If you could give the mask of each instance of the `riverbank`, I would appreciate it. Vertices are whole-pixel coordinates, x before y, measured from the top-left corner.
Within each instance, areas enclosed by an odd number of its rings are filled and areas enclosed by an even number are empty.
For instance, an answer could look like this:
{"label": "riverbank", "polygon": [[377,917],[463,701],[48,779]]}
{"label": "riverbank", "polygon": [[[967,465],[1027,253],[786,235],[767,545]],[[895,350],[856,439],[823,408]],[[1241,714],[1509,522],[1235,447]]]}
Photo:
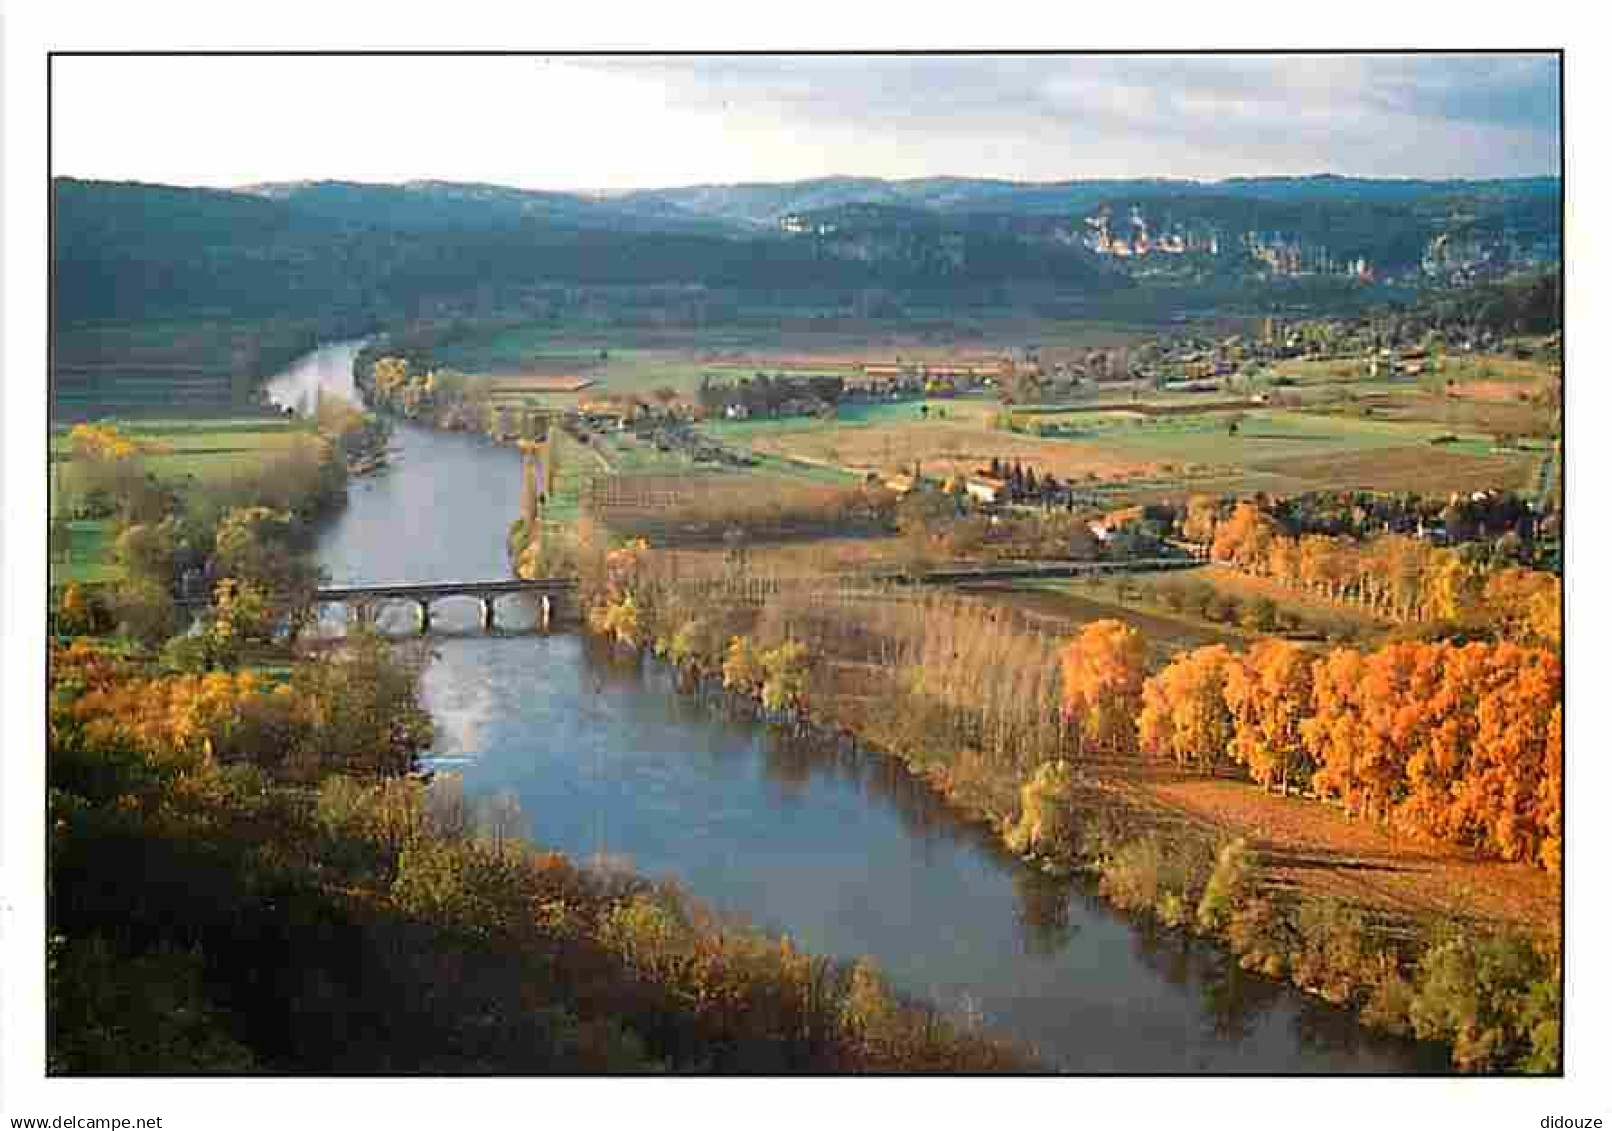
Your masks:
{"label": "riverbank", "polygon": [[[580,864],[669,878],[711,905],[818,955],[870,956],[898,994],[931,1003],[947,1018],[1009,1036],[1051,1069],[1091,1073],[1427,1073],[1447,1070],[1448,1061],[1426,1045],[1374,1036],[1319,999],[1247,972],[1210,943],[1116,912],[1095,896],[1094,882],[1071,885],[1020,863],[988,826],[965,822],[894,758],[865,758],[844,746],[764,728],[744,713],[713,712],[676,694],[666,669],[612,658],[589,637],[524,635],[517,602],[499,616],[512,633],[480,633],[473,603],[448,602],[440,612],[420,695],[435,724],[422,764],[481,804],[517,798],[525,815],[512,822]],[[398,459],[388,474],[353,484],[349,506],[318,534],[318,560],[336,584],[499,576],[508,569],[501,533],[521,501],[521,454],[479,438],[397,423]],[[325,388],[351,388],[351,349],[325,351],[307,367]]]}
{"label": "riverbank", "polygon": [[[349,679],[309,720],[330,729],[324,740],[295,743],[317,759],[283,758],[275,743],[298,729],[304,690],[324,684],[294,672],[283,693],[244,677],[222,685],[157,675],[98,649],[78,647],[54,655],[51,725],[51,1065],[54,1073],[396,1073],[1020,1071],[1035,1067],[1029,1055],[892,992],[872,964],[832,962],[713,913],[676,888],[618,871],[581,868],[516,836],[521,814],[506,799],[468,800],[450,776],[430,784],[359,771],[339,740],[359,719],[395,715]],[[189,704],[183,725],[173,709],[151,716],[155,703]],[[312,662],[335,676],[349,666],[338,658]]]}
{"label": "riverbank", "polygon": [[[1237,783],[1201,782],[1183,791],[1182,775],[1131,758],[1076,758],[1060,720],[1015,714],[1001,700],[1055,703],[1047,677],[1057,678],[1056,648],[983,605],[979,614],[940,610],[933,601],[907,616],[896,593],[801,592],[764,601],[726,602],[713,590],[692,601],[642,567],[643,551],[615,551],[594,591],[592,627],[630,647],[647,649],[792,719],[802,719],[894,757],[958,810],[992,829],[999,842],[1044,870],[1092,874],[1105,899],[1168,930],[1204,936],[1227,948],[1242,965],[1350,1009],[1368,1026],[1447,1043],[1455,1066],[1470,1071],[1558,1071],[1559,945],[1537,925],[1549,901],[1508,903],[1507,885],[1497,885],[1491,899],[1453,914],[1450,899],[1515,866],[1476,863],[1456,852],[1392,851],[1376,868],[1402,870],[1416,880],[1331,885],[1291,880],[1306,869],[1333,879],[1372,868],[1374,862],[1316,845],[1342,818],[1315,802],[1269,796],[1264,804],[1220,805],[1215,820],[1196,806],[1200,791]],[[1266,810],[1295,805],[1313,809],[1309,843],[1291,841],[1300,824],[1268,822]],[[889,634],[903,617],[951,640],[895,648]],[[933,644],[945,655],[933,672],[910,668],[915,657]],[[1070,751],[1071,762],[1037,757],[1036,750]],[[1550,882],[1542,877],[1525,885],[1541,892]],[[1003,683],[1003,664],[1021,671]],[[1437,903],[1424,897],[1448,884]],[[1456,861],[1467,870],[1455,886]]]}
{"label": "riverbank", "polygon": [[[1024,1071],[1039,1066],[1030,1054],[893,989],[872,963],[813,957],[789,939],[721,916],[677,888],[618,868],[585,867],[524,841],[525,819],[506,797],[466,797],[451,774],[425,784],[410,777],[433,738],[422,689],[426,655],[356,631],[335,648],[306,649],[279,639],[264,663],[273,610],[247,602],[250,575],[307,574],[312,527],[285,514],[260,505],[229,509],[202,530],[223,580],[205,632],[172,636],[173,625],[150,622],[141,644],[57,623],[73,643],[53,648],[50,666],[50,1070],[57,1074],[245,1073],[928,1072]],[[347,513],[317,533],[322,560],[362,516]],[[422,474],[406,465],[358,493],[370,500]],[[151,584],[161,591],[173,563],[149,552]]]}

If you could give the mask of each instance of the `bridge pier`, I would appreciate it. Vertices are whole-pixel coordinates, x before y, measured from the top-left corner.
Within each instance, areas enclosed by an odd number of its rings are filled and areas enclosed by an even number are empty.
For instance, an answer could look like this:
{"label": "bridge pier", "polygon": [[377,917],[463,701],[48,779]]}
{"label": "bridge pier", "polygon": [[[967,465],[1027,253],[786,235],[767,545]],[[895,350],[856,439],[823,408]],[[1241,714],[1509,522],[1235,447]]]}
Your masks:
{"label": "bridge pier", "polygon": [[417,626],[419,634],[423,636],[429,632],[431,625],[431,605],[429,599],[421,598],[416,600],[417,608]]}
{"label": "bridge pier", "polygon": [[480,598],[482,610],[482,627],[484,631],[491,631],[496,627],[495,616],[496,598],[489,595]]}

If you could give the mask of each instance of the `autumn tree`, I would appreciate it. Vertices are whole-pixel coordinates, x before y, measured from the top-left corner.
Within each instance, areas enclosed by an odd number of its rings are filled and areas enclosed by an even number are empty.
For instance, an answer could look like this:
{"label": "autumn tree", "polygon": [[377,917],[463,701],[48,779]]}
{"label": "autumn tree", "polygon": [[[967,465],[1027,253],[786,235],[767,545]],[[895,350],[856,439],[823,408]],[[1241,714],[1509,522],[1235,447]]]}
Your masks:
{"label": "autumn tree", "polygon": [[1285,794],[1292,784],[1306,785],[1313,767],[1300,728],[1309,711],[1311,687],[1310,657],[1302,647],[1287,641],[1266,638],[1226,668],[1225,695],[1235,725],[1230,750],[1233,759],[1247,768],[1252,779],[1264,786],[1277,785]]}
{"label": "autumn tree", "polygon": [[128,522],[150,522],[159,520],[173,505],[172,495],[147,472],[143,457],[148,451],[160,450],[157,445],[135,439],[110,424],[86,424],[75,425],[68,435],[69,458],[66,469],[65,493],[79,501],[80,508],[92,514],[118,515]]}
{"label": "autumn tree", "polygon": [[115,588],[112,598],[112,612],[122,632],[148,646],[155,646],[170,636],[176,625],[175,605],[167,584],[144,576],[134,575],[122,580]]}
{"label": "autumn tree", "polygon": [[157,523],[134,523],[125,527],[114,542],[114,558],[128,575],[169,587],[174,582],[177,560],[181,549],[179,521],[170,516]]}
{"label": "autumn tree", "polygon": [[1146,656],[1145,642],[1138,631],[1120,620],[1104,619],[1088,623],[1059,657],[1063,682],[1062,711],[1081,737],[1082,744],[1113,752],[1125,752],[1136,748],[1136,718],[1140,708]]}
{"label": "autumn tree", "polygon": [[1208,774],[1225,757],[1235,732],[1234,721],[1226,702],[1225,685],[1228,670],[1238,661],[1224,645],[1212,645],[1178,655],[1170,664],[1147,680],[1142,689],[1142,704],[1138,719],[1138,738],[1141,750],[1157,757],[1173,759],[1180,765]]}
{"label": "autumn tree", "polygon": [[204,635],[208,663],[232,668],[239,660],[242,646],[251,641],[266,641],[272,637],[276,623],[275,607],[270,595],[255,582],[226,577],[218,582],[214,592],[211,613]]}
{"label": "autumn tree", "polygon": [[1304,535],[1299,542],[1299,579],[1306,587],[1331,599],[1340,597],[1348,577],[1348,559],[1351,552],[1340,539],[1322,535]]}
{"label": "autumn tree", "polygon": [[1561,874],[1563,853],[1562,826],[1563,786],[1563,709],[1560,701],[1553,706],[1546,732],[1543,771],[1535,792],[1535,813],[1540,836],[1539,847],[1539,863],[1550,872],[1557,875]]}
{"label": "autumn tree", "polygon": [[761,689],[761,700],[767,709],[777,711],[801,707],[805,703],[810,657],[805,645],[795,641],[786,641],[760,655],[759,660],[764,677]]}
{"label": "autumn tree", "polygon": [[1423,583],[1423,605],[1425,618],[1436,621],[1466,622],[1480,612],[1483,600],[1484,580],[1481,569],[1456,552],[1446,550],[1435,552],[1428,565]]}
{"label": "autumn tree", "polygon": [[[1482,649],[1477,662],[1487,661],[1487,677],[1476,698],[1469,759],[1459,782],[1452,787],[1451,836],[1507,860],[1549,863],[1560,859],[1560,802],[1543,797],[1553,792],[1559,798],[1560,758],[1561,661],[1557,652],[1504,643],[1492,646],[1470,645],[1459,651],[1464,654]],[[1453,672],[1452,681],[1476,682],[1464,673]]]}
{"label": "autumn tree", "polygon": [[767,677],[761,654],[748,637],[736,636],[731,639],[723,660],[722,673],[724,687],[741,694],[754,694],[761,688]]}
{"label": "autumn tree", "polygon": [[1276,522],[1255,504],[1244,501],[1237,504],[1229,518],[1217,526],[1211,549],[1211,557],[1216,561],[1223,562],[1255,574],[1263,575],[1269,572],[1269,557],[1274,540],[1282,532]]}
{"label": "autumn tree", "polygon": [[1527,603],[1526,637],[1542,646],[1558,651],[1562,649],[1563,633],[1562,610],[1562,589],[1559,579],[1552,578],[1554,583],[1543,586],[1530,597]]}
{"label": "autumn tree", "polygon": [[74,580],[63,588],[56,616],[55,631],[70,636],[85,636],[96,635],[106,631],[112,627],[113,621],[104,601],[99,593]]}
{"label": "autumn tree", "polygon": [[1312,668],[1312,713],[1301,725],[1302,736],[1316,767],[1311,783],[1320,797],[1340,799],[1350,816],[1364,810],[1369,800],[1361,772],[1365,751],[1365,733],[1360,700],[1366,669],[1365,658],[1355,649],[1339,648],[1316,660]]}
{"label": "autumn tree", "polygon": [[1181,528],[1182,538],[1203,545],[1210,545],[1214,538],[1216,525],[1219,519],[1219,505],[1216,499],[1208,496],[1194,496],[1188,501]]}
{"label": "autumn tree", "polygon": [[294,517],[288,512],[262,506],[236,507],[225,513],[217,529],[211,563],[213,575],[246,584],[271,602],[275,614],[297,627],[308,619],[320,575],[316,566],[293,548],[297,531]]}
{"label": "autumn tree", "polygon": [[410,770],[418,753],[429,746],[433,735],[430,715],[420,704],[419,685],[427,654],[421,647],[390,645],[370,630],[351,631],[341,648],[299,665],[291,681],[292,692],[309,705],[306,760],[330,769],[368,776],[397,776]]}

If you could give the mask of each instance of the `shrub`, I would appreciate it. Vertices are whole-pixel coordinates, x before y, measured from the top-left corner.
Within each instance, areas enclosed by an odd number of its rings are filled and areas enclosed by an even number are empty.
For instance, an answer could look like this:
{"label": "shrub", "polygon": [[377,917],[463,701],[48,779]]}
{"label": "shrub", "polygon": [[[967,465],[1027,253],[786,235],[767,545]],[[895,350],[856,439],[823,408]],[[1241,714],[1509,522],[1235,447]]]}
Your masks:
{"label": "shrub", "polygon": [[1360,1020],[1369,1027],[1381,1029],[1396,1035],[1408,1035],[1411,1031],[1411,1013],[1415,1000],[1415,989],[1399,970],[1397,962],[1390,955],[1379,955],[1375,976],[1371,978],[1372,988],[1362,1009]]}
{"label": "shrub", "polygon": [[1017,825],[1008,834],[1008,843],[1016,851],[1062,858],[1072,855],[1077,830],[1073,805],[1073,780],[1070,765],[1062,759],[1041,764],[1031,780],[1021,787],[1021,815]]}
{"label": "shrub", "polygon": [[484,918],[479,907],[480,902],[469,869],[470,855],[462,846],[432,839],[421,839],[410,844],[399,853],[396,876],[391,887],[392,898],[399,908],[426,921],[446,926],[474,928],[482,924]]}
{"label": "shrub", "polygon": [[106,607],[105,603],[97,592],[75,581],[67,584],[62,593],[55,621],[56,631],[64,635],[73,636],[99,635],[112,627],[112,618]]}
{"label": "shrub", "polygon": [[206,954],[163,946],[149,953],[131,956],[117,954],[101,938],[62,940],[51,953],[50,1072],[128,1075],[154,1071],[189,1074],[249,1072],[259,1067],[251,1051],[233,1037],[205,991]]}
{"label": "shrub", "polygon": [[1282,977],[1287,968],[1286,955],[1290,952],[1291,930],[1269,898],[1255,897],[1234,908],[1227,922],[1225,935],[1243,968],[1260,972],[1272,977]]}
{"label": "shrub", "polygon": [[708,642],[705,621],[698,619],[694,619],[685,623],[673,633],[666,650],[666,655],[670,662],[679,667],[695,664],[703,658]]}
{"label": "shrub", "polygon": [[1277,627],[1278,610],[1274,602],[1268,597],[1256,597],[1245,604],[1242,609],[1239,620],[1243,627],[1256,631],[1271,632]]}
{"label": "shrub", "polygon": [[113,597],[113,613],[121,630],[146,645],[154,647],[169,638],[175,628],[176,616],[174,603],[171,595],[163,584],[149,579],[131,577],[118,585]]}
{"label": "shrub", "polygon": [[1160,898],[1164,868],[1164,850],[1157,837],[1150,835],[1121,846],[1101,869],[1100,891],[1117,906],[1125,910],[1152,910]]}
{"label": "shrub", "polygon": [[804,700],[809,659],[805,645],[795,642],[787,641],[761,655],[760,662],[765,677],[761,691],[762,702],[768,710],[781,710],[797,706]]}
{"label": "shrub", "polygon": [[1559,966],[1530,941],[1513,935],[1472,936],[1457,932],[1429,948],[1417,966],[1417,993],[1409,1015],[1417,1037],[1450,1042],[1455,1065],[1466,1070],[1484,1070],[1516,1065],[1539,1071],[1559,1068]]}
{"label": "shrub", "polygon": [[1177,928],[1186,926],[1192,919],[1190,905],[1185,894],[1173,891],[1166,891],[1155,900],[1154,912],[1159,921],[1168,927]]}
{"label": "shrub", "polygon": [[868,1053],[880,1057],[891,1056],[902,1029],[901,1018],[896,1003],[872,961],[865,958],[854,963],[840,1013],[841,1029],[847,1038]]}
{"label": "shrub", "polygon": [[610,907],[603,915],[598,932],[601,942],[622,956],[630,968],[644,976],[664,974],[671,970],[675,956],[682,948],[685,927],[666,905],[649,894],[640,894]]}
{"label": "shrub", "polygon": [[1196,917],[1199,927],[1206,931],[1218,931],[1225,926],[1235,907],[1245,899],[1250,889],[1253,865],[1251,852],[1245,838],[1239,837],[1222,846],[1217,855],[1216,862],[1198,906]]}
{"label": "shrub", "polygon": [[743,694],[755,694],[766,677],[766,673],[757,649],[747,637],[735,636],[731,640],[723,662],[723,684],[725,688]]}
{"label": "shrub", "polygon": [[417,842],[425,832],[424,791],[419,782],[392,778],[369,786],[344,775],[331,775],[321,782],[315,806],[316,821],[329,835],[361,839],[398,853]]}
{"label": "shrub", "polygon": [[1365,922],[1359,913],[1330,898],[1306,900],[1297,911],[1296,924],[1300,948],[1291,958],[1291,971],[1294,982],[1303,988],[1316,990],[1325,999],[1337,1005],[1347,1001],[1364,979],[1370,966]]}
{"label": "shrub", "polygon": [[208,670],[212,661],[211,647],[208,640],[204,635],[188,633],[170,638],[163,646],[160,653],[160,661],[164,668],[176,673],[197,674]]}

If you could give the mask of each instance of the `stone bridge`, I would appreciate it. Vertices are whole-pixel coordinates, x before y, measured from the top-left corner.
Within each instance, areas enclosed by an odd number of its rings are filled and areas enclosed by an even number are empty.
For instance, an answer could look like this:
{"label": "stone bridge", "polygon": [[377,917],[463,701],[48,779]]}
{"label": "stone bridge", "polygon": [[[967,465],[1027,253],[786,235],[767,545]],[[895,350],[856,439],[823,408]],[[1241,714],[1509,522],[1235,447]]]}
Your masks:
{"label": "stone bridge", "polygon": [[430,629],[433,603],[447,598],[464,596],[479,599],[482,609],[481,626],[488,631],[496,627],[496,604],[500,597],[513,594],[531,594],[540,597],[541,622],[546,628],[558,613],[561,600],[575,589],[575,579],[543,578],[394,584],[333,586],[319,589],[314,597],[317,604],[344,604],[355,618],[363,622],[373,621],[380,606],[393,601],[412,602],[416,605],[418,630],[423,634]]}

